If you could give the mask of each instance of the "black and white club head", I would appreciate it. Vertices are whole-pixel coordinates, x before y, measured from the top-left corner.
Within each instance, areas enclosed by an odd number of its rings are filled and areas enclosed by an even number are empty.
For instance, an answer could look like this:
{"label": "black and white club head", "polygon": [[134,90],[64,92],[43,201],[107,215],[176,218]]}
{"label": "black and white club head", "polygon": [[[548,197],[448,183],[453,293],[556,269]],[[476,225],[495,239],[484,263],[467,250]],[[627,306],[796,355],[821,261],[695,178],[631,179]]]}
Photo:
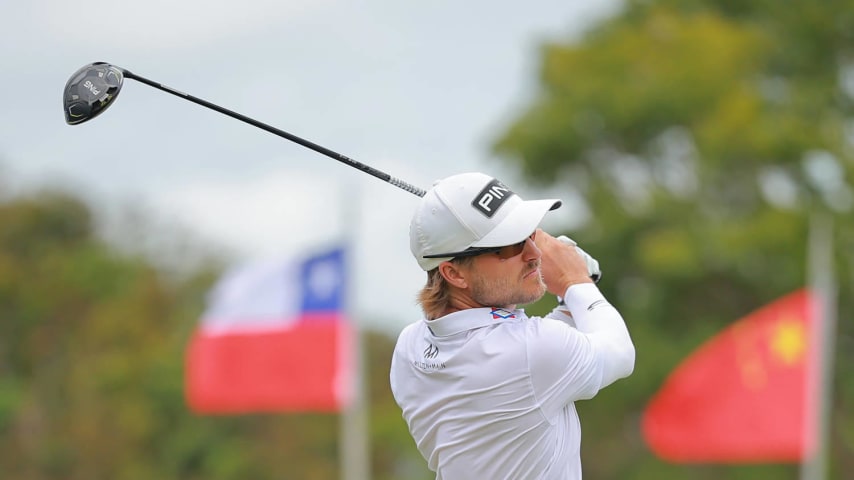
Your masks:
{"label": "black and white club head", "polygon": [[81,68],[71,76],[64,89],[63,104],[66,122],[70,125],[82,123],[97,116],[111,104],[117,96],[121,88],[123,80],[123,71],[119,68],[103,62],[95,62]]}

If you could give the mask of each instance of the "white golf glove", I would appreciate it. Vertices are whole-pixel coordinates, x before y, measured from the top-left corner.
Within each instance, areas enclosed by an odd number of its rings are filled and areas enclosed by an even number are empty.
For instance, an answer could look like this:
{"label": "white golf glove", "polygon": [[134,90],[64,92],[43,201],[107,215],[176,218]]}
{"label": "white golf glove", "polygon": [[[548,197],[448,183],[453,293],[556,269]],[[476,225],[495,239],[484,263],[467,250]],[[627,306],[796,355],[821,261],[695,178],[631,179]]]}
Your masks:
{"label": "white golf glove", "polygon": [[558,240],[565,244],[575,247],[577,251],[585,260],[588,270],[590,278],[596,283],[598,283],[602,275],[600,269],[599,262],[578,246],[575,241],[563,235],[557,237]]}

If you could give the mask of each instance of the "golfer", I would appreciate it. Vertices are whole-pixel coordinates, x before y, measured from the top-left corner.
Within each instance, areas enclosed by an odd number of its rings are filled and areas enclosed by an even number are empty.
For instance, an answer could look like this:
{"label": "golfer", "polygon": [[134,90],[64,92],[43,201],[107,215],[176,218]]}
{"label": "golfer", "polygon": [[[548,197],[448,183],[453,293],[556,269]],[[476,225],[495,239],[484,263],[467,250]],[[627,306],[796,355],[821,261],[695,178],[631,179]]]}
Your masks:
{"label": "golfer", "polygon": [[[391,364],[390,387],[416,444],[436,478],[445,480],[554,479],[581,479],[580,424],[574,401],[593,398],[600,389],[632,373],[636,354],[622,316],[604,297],[590,277],[599,264],[569,241],[561,241],[537,228],[547,212],[561,206],[558,200],[525,201],[498,180],[481,173],[462,173],[439,181],[425,194],[410,223],[410,248],[421,268],[427,272],[427,282],[418,297],[425,318],[406,327],[398,337]],[[518,306],[539,300],[547,292],[558,296],[558,306],[545,317],[529,317]]]}

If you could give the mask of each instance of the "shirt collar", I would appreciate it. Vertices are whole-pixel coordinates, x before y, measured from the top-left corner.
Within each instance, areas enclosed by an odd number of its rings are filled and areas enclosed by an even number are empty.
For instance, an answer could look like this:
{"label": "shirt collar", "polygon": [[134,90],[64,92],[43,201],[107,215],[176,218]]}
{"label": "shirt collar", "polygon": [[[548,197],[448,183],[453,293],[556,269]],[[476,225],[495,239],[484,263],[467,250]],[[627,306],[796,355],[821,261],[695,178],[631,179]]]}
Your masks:
{"label": "shirt collar", "polygon": [[524,311],[520,309],[510,310],[494,307],[486,307],[482,308],[475,308],[458,311],[437,319],[428,321],[425,320],[426,325],[435,336],[443,337],[452,335],[474,329],[505,322],[518,320],[525,317]]}

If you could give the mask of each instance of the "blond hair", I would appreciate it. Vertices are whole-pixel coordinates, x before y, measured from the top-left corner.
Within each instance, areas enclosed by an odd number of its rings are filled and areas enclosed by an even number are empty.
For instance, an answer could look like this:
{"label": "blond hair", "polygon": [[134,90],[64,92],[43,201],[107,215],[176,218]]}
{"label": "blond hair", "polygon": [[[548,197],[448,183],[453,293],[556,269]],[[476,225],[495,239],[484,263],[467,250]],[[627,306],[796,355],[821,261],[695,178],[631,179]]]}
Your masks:
{"label": "blond hair", "polygon": [[[451,308],[451,287],[441,273],[439,268],[437,267],[427,272],[427,282],[417,295],[417,303],[420,304],[426,319],[431,320],[441,317]],[[473,257],[459,257],[451,260],[451,262],[459,266],[465,266],[469,264],[473,261]]]}

